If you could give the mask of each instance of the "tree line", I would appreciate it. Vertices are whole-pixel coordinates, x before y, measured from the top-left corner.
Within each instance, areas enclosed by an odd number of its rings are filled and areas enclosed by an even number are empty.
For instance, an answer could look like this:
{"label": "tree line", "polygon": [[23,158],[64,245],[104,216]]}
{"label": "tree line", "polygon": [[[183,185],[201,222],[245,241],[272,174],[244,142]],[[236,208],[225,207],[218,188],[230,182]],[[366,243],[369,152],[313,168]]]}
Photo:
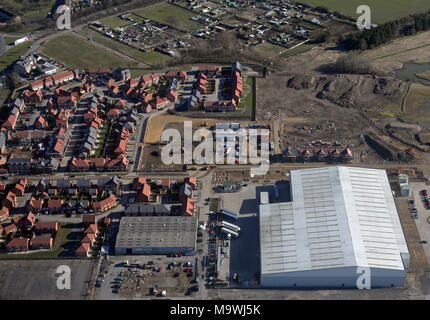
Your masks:
{"label": "tree line", "polygon": [[408,17],[385,23],[376,27],[357,33],[357,32],[348,35],[343,39],[341,39],[348,49],[355,50],[365,50],[374,48],[386,43],[400,36],[407,36],[412,35],[418,32],[425,31],[430,29],[430,11],[426,13],[412,15]]}

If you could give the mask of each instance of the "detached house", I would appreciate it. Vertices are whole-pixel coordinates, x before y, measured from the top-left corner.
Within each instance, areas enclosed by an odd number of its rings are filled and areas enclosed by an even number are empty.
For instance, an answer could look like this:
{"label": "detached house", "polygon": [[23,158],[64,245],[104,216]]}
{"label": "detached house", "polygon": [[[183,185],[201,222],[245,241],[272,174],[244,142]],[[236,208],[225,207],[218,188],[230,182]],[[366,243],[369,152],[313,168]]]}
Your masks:
{"label": "detached house", "polygon": [[9,191],[6,196],[2,201],[2,206],[7,208],[9,211],[16,208],[18,204],[17,199],[17,197],[13,192]]}
{"label": "detached house", "polygon": [[138,190],[136,198],[137,202],[147,202],[150,200],[151,192],[151,188],[149,184],[144,184],[143,187]]}
{"label": "detached house", "polygon": [[29,211],[33,212],[38,213],[42,211],[43,201],[44,200],[38,200],[33,197],[29,200],[28,201],[26,207],[27,211]]}

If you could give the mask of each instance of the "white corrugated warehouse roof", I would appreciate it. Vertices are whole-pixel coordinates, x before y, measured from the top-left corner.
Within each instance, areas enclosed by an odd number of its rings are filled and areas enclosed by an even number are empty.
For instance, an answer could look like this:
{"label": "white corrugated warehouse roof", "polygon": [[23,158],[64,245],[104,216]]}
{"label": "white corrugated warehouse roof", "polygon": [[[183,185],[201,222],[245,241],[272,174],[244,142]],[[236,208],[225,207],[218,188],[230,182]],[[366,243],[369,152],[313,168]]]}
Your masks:
{"label": "white corrugated warehouse roof", "polygon": [[353,266],[358,266],[404,270],[401,254],[408,255],[408,250],[386,173],[382,170],[353,167],[325,167],[291,171],[292,202],[267,204],[260,205],[260,230],[261,270],[262,274]]}

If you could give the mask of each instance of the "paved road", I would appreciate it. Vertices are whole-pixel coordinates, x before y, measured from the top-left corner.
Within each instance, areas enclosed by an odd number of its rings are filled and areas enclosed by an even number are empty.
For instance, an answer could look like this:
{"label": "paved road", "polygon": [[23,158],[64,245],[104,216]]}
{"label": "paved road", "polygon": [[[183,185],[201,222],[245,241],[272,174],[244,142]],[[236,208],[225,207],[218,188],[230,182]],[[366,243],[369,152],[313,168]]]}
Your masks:
{"label": "paved road", "polygon": [[3,54],[3,53],[6,49],[6,41],[4,37],[0,35],[0,55]]}

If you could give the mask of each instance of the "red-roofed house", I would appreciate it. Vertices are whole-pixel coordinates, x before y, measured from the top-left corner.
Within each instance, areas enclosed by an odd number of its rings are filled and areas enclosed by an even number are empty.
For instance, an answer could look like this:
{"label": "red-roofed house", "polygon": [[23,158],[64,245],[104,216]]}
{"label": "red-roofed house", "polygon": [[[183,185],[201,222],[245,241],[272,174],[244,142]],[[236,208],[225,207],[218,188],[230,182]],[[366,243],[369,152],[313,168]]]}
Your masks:
{"label": "red-roofed house", "polygon": [[81,243],[87,243],[91,245],[94,243],[95,239],[95,235],[91,233],[87,233],[81,241]]}
{"label": "red-roofed house", "polygon": [[15,127],[17,119],[17,115],[10,114],[6,121],[3,123],[2,127],[8,130],[13,130]]}
{"label": "red-roofed house", "polygon": [[116,147],[114,151],[115,155],[117,155],[124,154],[126,150],[127,146],[127,141],[125,140],[120,140],[118,144],[117,149]]}
{"label": "red-roofed house", "polygon": [[29,212],[24,218],[19,221],[19,225],[21,229],[29,230],[35,225],[36,219],[35,215],[31,212]]}
{"label": "red-roofed house", "polygon": [[88,226],[92,224],[96,224],[96,216],[93,214],[83,214],[82,217],[82,223],[84,226]]}
{"label": "red-roofed house", "polygon": [[167,190],[170,189],[171,185],[171,180],[169,179],[162,179],[162,188],[163,190]]}
{"label": "red-roofed house", "polygon": [[2,221],[6,220],[9,216],[9,209],[6,207],[2,207],[0,210],[0,221]]}
{"label": "red-roofed house", "polygon": [[151,105],[153,109],[158,109],[158,110],[163,108],[166,107],[169,101],[167,98],[156,97],[156,98],[151,101]]}
{"label": "red-roofed house", "polygon": [[75,109],[77,105],[77,101],[76,97],[71,95],[72,96],[61,96],[57,97],[57,103],[58,107],[63,108],[71,109]]}
{"label": "red-roofed house", "polygon": [[140,78],[140,86],[144,87],[151,86],[153,81],[152,80],[151,76],[149,75],[145,75]]}
{"label": "red-roofed house", "polygon": [[42,237],[37,237],[33,238],[30,242],[31,249],[35,250],[40,249],[51,249],[53,244],[53,239],[50,237],[52,236],[40,236]]}
{"label": "red-roofed house", "polygon": [[122,99],[119,99],[115,104],[114,106],[117,108],[125,109],[126,107],[126,101]]}
{"label": "red-roofed house", "polygon": [[192,188],[194,191],[197,185],[197,178],[193,177],[189,177],[184,179],[184,182],[189,184]]}
{"label": "red-roofed house", "polygon": [[137,197],[136,198],[137,202],[147,202],[150,200],[151,192],[151,188],[149,184],[144,184],[142,188],[141,187],[137,193]]}
{"label": "red-roofed house", "polygon": [[78,159],[74,157],[70,162],[69,165],[69,170],[75,172],[84,172],[89,171],[90,165],[88,160],[80,159]]}
{"label": "red-roofed house", "polygon": [[17,198],[15,194],[12,192],[10,190],[4,199],[3,198],[2,205],[5,207],[9,209],[9,211],[17,207]]}
{"label": "red-roofed house", "polygon": [[31,197],[30,201],[29,199],[26,206],[27,210],[33,212],[37,213],[42,211],[43,201],[44,200],[38,200],[33,197]]}
{"label": "red-roofed house", "polygon": [[13,223],[10,224],[5,227],[3,227],[3,231],[6,236],[12,233],[15,233],[17,230],[17,226]]}
{"label": "red-roofed house", "polygon": [[92,206],[95,212],[104,212],[110,209],[116,205],[116,198],[114,194],[110,193],[109,197],[103,200],[97,202],[93,202]]}
{"label": "red-roofed house", "polygon": [[47,208],[50,213],[57,212],[57,213],[61,211],[62,206],[63,202],[63,200],[57,199],[49,199],[48,201]]}
{"label": "red-roofed house", "polygon": [[11,193],[12,192],[17,196],[23,196],[25,192],[25,187],[19,184],[17,184],[11,189]]}
{"label": "red-roofed house", "polygon": [[48,124],[46,120],[43,116],[40,116],[36,119],[35,124],[35,128],[38,129],[44,129],[48,128]]}
{"label": "red-roofed house", "polygon": [[91,246],[89,243],[81,243],[79,247],[75,250],[75,254],[76,256],[87,257]]}
{"label": "red-roofed house", "polygon": [[114,109],[110,109],[106,114],[106,116],[107,120],[111,120],[118,119],[120,115],[120,110],[115,108]]}
{"label": "red-roofed house", "polygon": [[84,234],[86,234],[90,233],[95,235],[96,234],[97,234],[98,229],[96,224],[91,224],[84,230]]}
{"label": "red-roofed house", "polygon": [[32,91],[28,90],[24,90],[21,96],[23,99],[25,103],[37,103],[42,101],[43,96],[41,91],[40,90]]}
{"label": "red-roofed house", "polygon": [[157,84],[159,81],[159,74],[157,73],[152,73],[150,76],[152,80],[153,85],[154,84]]}
{"label": "red-roofed house", "polygon": [[113,159],[108,162],[106,166],[106,170],[111,172],[118,171],[127,171],[128,166],[129,162],[127,158],[126,157],[123,157],[119,158]]}
{"label": "red-roofed house", "polygon": [[86,123],[90,123],[91,122],[96,118],[96,114],[92,112],[88,111],[85,113],[84,114],[84,120]]}
{"label": "red-roofed house", "polygon": [[147,183],[147,179],[142,177],[137,177],[139,178],[135,178],[133,182],[133,189],[136,190],[136,191],[140,189]]}
{"label": "red-roofed house", "polygon": [[74,79],[74,74],[72,71],[68,71],[63,73],[53,75],[52,78],[55,86],[63,83]]}
{"label": "red-roofed house", "polygon": [[6,246],[7,250],[9,253],[12,252],[21,252],[28,251],[29,241],[29,239],[27,238],[13,238]]}
{"label": "red-roofed house", "polygon": [[90,167],[92,170],[99,171],[99,172],[104,170],[106,162],[107,159],[103,158],[94,158],[90,159]]}
{"label": "red-roofed house", "polygon": [[184,202],[181,209],[182,215],[190,216],[194,216],[194,201],[188,198],[184,201]]}
{"label": "red-roofed house", "polygon": [[44,83],[43,79],[39,80],[38,80],[31,82],[30,86],[33,91],[36,91],[42,89],[44,85]]}
{"label": "red-roofed house", "polygon": [[181,82],[185,82],[187,78],[187,73],[185,71],[181,71],[178,73],[178,77]]}
{"label": "red-roofed house", "polygon": [[38,233],[53,233],[57,232],[59,227],[59,223],[57,222],[38,222],[35,226],[35,231]]}
{"label": "red-roofed house", "polygon": [[176,103],[178,98],[177,92],[173,90],[170,90],[167,94],[166,96],[171,102]]}

